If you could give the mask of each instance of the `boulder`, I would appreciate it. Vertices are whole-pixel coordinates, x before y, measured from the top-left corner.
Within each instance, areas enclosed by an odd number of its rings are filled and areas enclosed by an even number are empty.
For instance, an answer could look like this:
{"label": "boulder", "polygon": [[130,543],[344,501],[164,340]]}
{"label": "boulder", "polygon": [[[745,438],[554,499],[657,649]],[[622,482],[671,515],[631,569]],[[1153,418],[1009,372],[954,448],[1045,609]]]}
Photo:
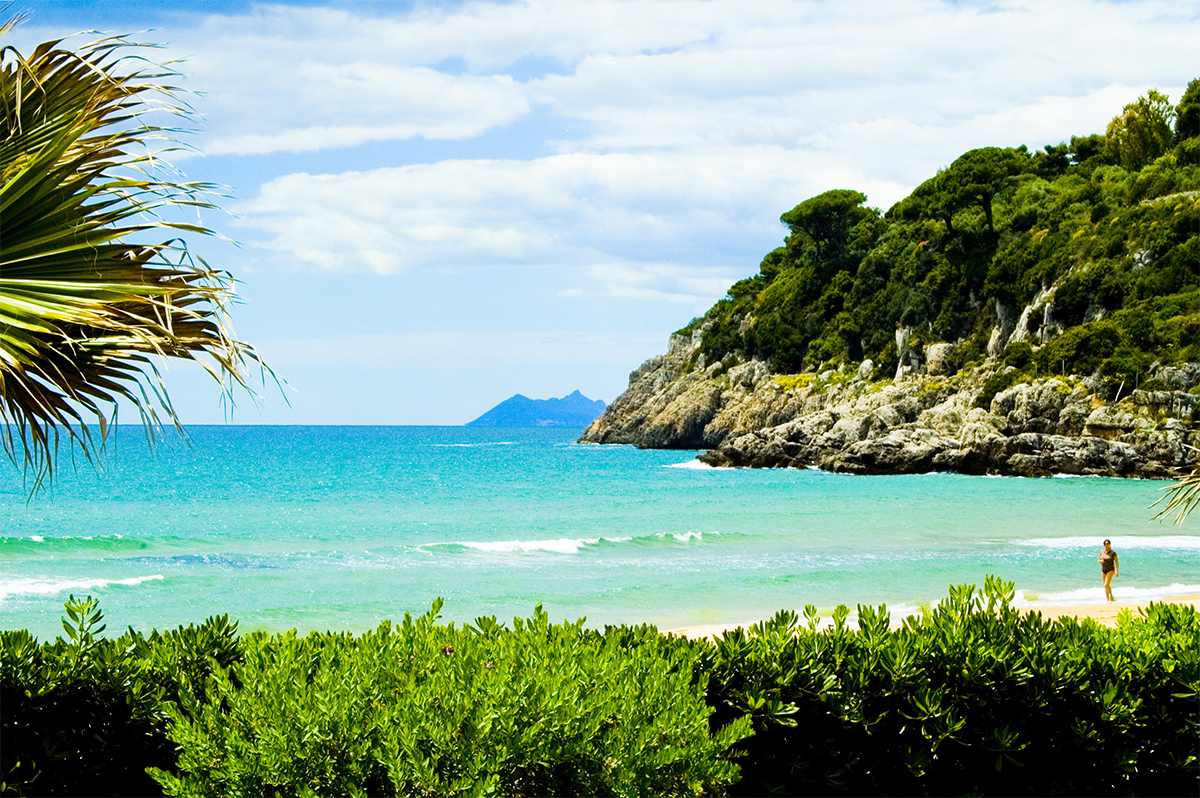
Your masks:
{"label": "boulder", "polygon": [[926,346],[926,373],[934,376],[951,374],[954,370],[951,365],[950,359],[953,353],[954,345],[947,343],[939,343]]}

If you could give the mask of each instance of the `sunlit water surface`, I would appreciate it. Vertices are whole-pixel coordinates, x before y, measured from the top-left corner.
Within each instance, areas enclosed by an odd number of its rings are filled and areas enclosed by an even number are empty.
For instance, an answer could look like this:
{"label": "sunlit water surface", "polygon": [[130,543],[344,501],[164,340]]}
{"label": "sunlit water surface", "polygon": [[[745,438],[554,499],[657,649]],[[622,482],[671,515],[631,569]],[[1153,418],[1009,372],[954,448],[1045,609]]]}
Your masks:
{"label": "sunlit water surface", "polygon": [[10,466],[0,484],[4,523],[0,539],[0,628],[27,628],[42,638],[59,634],[63,602],[70,594],[98,596],[110,630],[167,628],[228,612],[244,629],[367,629],[388,618],[426,611],[437,596],[446,598],[443,619],[464,621],[482,615],[525,616],[540,602],[555,620],[587,617],[589,624],[652,622],[661,628],[747,622],[811,603],[827,613],[838,604],[887,604],[895,617],[941,599],[951,583],[981,583],[988,573],[1015,582],[1019,602],[1040,605],[1102,601],[1097,555],[1103,538],[1111,538],[1121,560],[1117,599],[1145,599],[1200,592],[1200,531],[1194,518],[1181,527],[1149,520],[1164,483],[1092,478],[1048,479],[987,478],[946,474],[856,477],[805,470],[731,470],[700,467],[691,452],[573,444],[579,430],[442,427],[227,427],[191,427],[189,444],[172,437],[149,451],[139,430],[119,428],[100,469],[60,467],[53,488],[28,501],[27,489]]}

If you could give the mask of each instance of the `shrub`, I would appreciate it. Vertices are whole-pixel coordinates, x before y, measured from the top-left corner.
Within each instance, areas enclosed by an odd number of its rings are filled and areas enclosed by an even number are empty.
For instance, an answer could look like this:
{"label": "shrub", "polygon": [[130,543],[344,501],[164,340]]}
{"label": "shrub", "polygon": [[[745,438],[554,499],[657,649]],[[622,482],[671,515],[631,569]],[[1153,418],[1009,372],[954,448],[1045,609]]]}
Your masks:
{"label": "shrub", "polygon": [[0,632],[0,703],[3,707],[3,749],[0,755],[0,793],[48,795],[145,795],[157,793],[157,784],[144,772],[147,766],[170,767],[174,762],[174,747],[166,737],[166,718],[161,711],[163,701],[178,695],[180,681],[205,676],[211,661],[230,663],[240,655],[235,626],[222,617],[146,639],[132,630],[115,640],[98,637],[105,628],[96,599],[77,600],[72,596],[66,604],[67,619],[62,621],[67,637],[40,646],[25,630]]}
{"label": "shrub", "polygon": [[1196,794],[1200,614],[1188,606],[1152,604],[1139,618],[1123,611],[1114,630],[1069,618],[1049,622],[1012,607],[1013,585],[988,577],[981,595],[969,584],[951,588],[949,599],[893,630],[886,608],[858,607],[858,629],[850,629],[848,608],[839,606],[825,629],[811,606],[801,617],[790,611],[712,642],[659,635],[652,626],[584,630],[581,622],[552,624],[541,610],[507,629],[490,617],[460,628],[436,623],[439,601],[427,615],[363,634],[236,634],[225,617],[160,634],[104,640],[95,601],[68,601],[67,638],[40,645],[25,631],[0,633],[4,747],[2,792],[6,794],[126,794],[249,795],[536,795],[857,794]]}
{"label": "shrub", "polygon": [[1007,365],[1021,370],[1031,362],[1033,355],[1033,348],[1028,342],[1023,341],[1009,343],[1004,352],[1003,362]]}
{"label": "shrub", "polygon": [[989,409],[993,400],[997,394],[1010,388],[1028,377],[1025,373],[1016,369],[1006,369],[998,372],[989,377],[984,383],[975,401],[976,406],[985,409]]}
{"label": "shrub", "polygon": [[921,617],[906,619],[902,628],[892,631],[886,608],[858,607],[858,631],[849,629],[845,606],[834,612],[832,626],[819,630],[815,608],[806,608],[804,626],[791,611],[750,629],[726,633],[700,659],[717,720],[749,715],[756,733],[741,744],[743,778],[733,789],[734,794],[999,794],[1196,794],[1198,710],[1200,687],[1200,613],[1183,605],[1153,605],[1141,619],[1124,612],[1116,631],[1070,617],[1051,622],[1012,607],[1013,586],[988,577],[982,596],[969,584],[950,589],[950,597]]}
{"label": "shrub", "polygon": [[695,681],[688,647],[623,647],[617,639],[582,630],[582,622],[551,625],[542,609],[509,632],[488,618],[461,628],[434,623],[440,601],[429,614],[362,635],[249,636],[244,663],[217,669],[206,680],[203,699],[185,690],[178,707],[170,708],[170,738],[182,748],[177,773],[153,771],[169,795],[287,794],[518,795],[687,795],[720,793],[739,775],[725,751],[748,733],[748,720],[733,718],[710,735],[704,676]]}

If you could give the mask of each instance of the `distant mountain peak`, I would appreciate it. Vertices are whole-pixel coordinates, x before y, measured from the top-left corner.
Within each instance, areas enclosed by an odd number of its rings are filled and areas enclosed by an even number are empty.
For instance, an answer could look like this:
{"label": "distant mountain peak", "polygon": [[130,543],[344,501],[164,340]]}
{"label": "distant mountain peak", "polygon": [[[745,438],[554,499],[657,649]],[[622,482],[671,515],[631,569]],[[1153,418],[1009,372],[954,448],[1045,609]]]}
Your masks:
{"label": "distant mountain peak", "polygon": [[586,427],[604,411],[606,405],[602,400],[590,400],[577,389],[563,398],[531,399],[521,394],[516,394],[467,424],[467,426],[500,427]]}

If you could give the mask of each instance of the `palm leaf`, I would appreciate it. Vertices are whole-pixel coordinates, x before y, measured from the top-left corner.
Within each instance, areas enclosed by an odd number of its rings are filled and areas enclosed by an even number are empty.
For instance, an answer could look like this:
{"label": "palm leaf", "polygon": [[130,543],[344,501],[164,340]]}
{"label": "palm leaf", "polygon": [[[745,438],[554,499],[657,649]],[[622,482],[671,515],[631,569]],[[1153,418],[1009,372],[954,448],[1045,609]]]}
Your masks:
{"label": "palm leaf", "polygon": [[[182,208],[214,208],[208,184],[182,182],[165,168],[160,156],[178,148],[177,129],[150,124],[151,113],[191,114],[171,86],[161,83],[177,73],[140,55],[144,47],[119,37],[98,40],[71,51],[54,41],[37,46],[28,58],[7,46],[0,48],[0,371],[0,438],[9,457],[36,474],[35,486],[50,475],[60,441],[78,445],[89,459],[97,446],[88,423],[99,425],[101,443],[120,400],[131,402],[151,431],[161,424],[160,415],[180,426],[152,357],[172,357],[197,361],[222,383],[228,397],[235,386],[247,387],[246,366],[251,361],[265,369],[252,348],[233,337],[227,310],[234,300],[232,277],[191,256],[181,234],[213,234],[203,225],[167,220]],[[16,20],[0,26],[0,38],[11,29]]]}
{"label": "palm leaf", "polygon": [[[1173,485],[1165,490],[1164,496],[1150,506],[1155,506],[1165,501],[1167,505],[1154,517],[1156,521],[1175,513],[1175,524],[1180,524],[1200,503],[1200,465],[1196,465],[1189,474],[1183,476]],[[1200,449],[1188,445],[1192,451],[1200,453]]]}

